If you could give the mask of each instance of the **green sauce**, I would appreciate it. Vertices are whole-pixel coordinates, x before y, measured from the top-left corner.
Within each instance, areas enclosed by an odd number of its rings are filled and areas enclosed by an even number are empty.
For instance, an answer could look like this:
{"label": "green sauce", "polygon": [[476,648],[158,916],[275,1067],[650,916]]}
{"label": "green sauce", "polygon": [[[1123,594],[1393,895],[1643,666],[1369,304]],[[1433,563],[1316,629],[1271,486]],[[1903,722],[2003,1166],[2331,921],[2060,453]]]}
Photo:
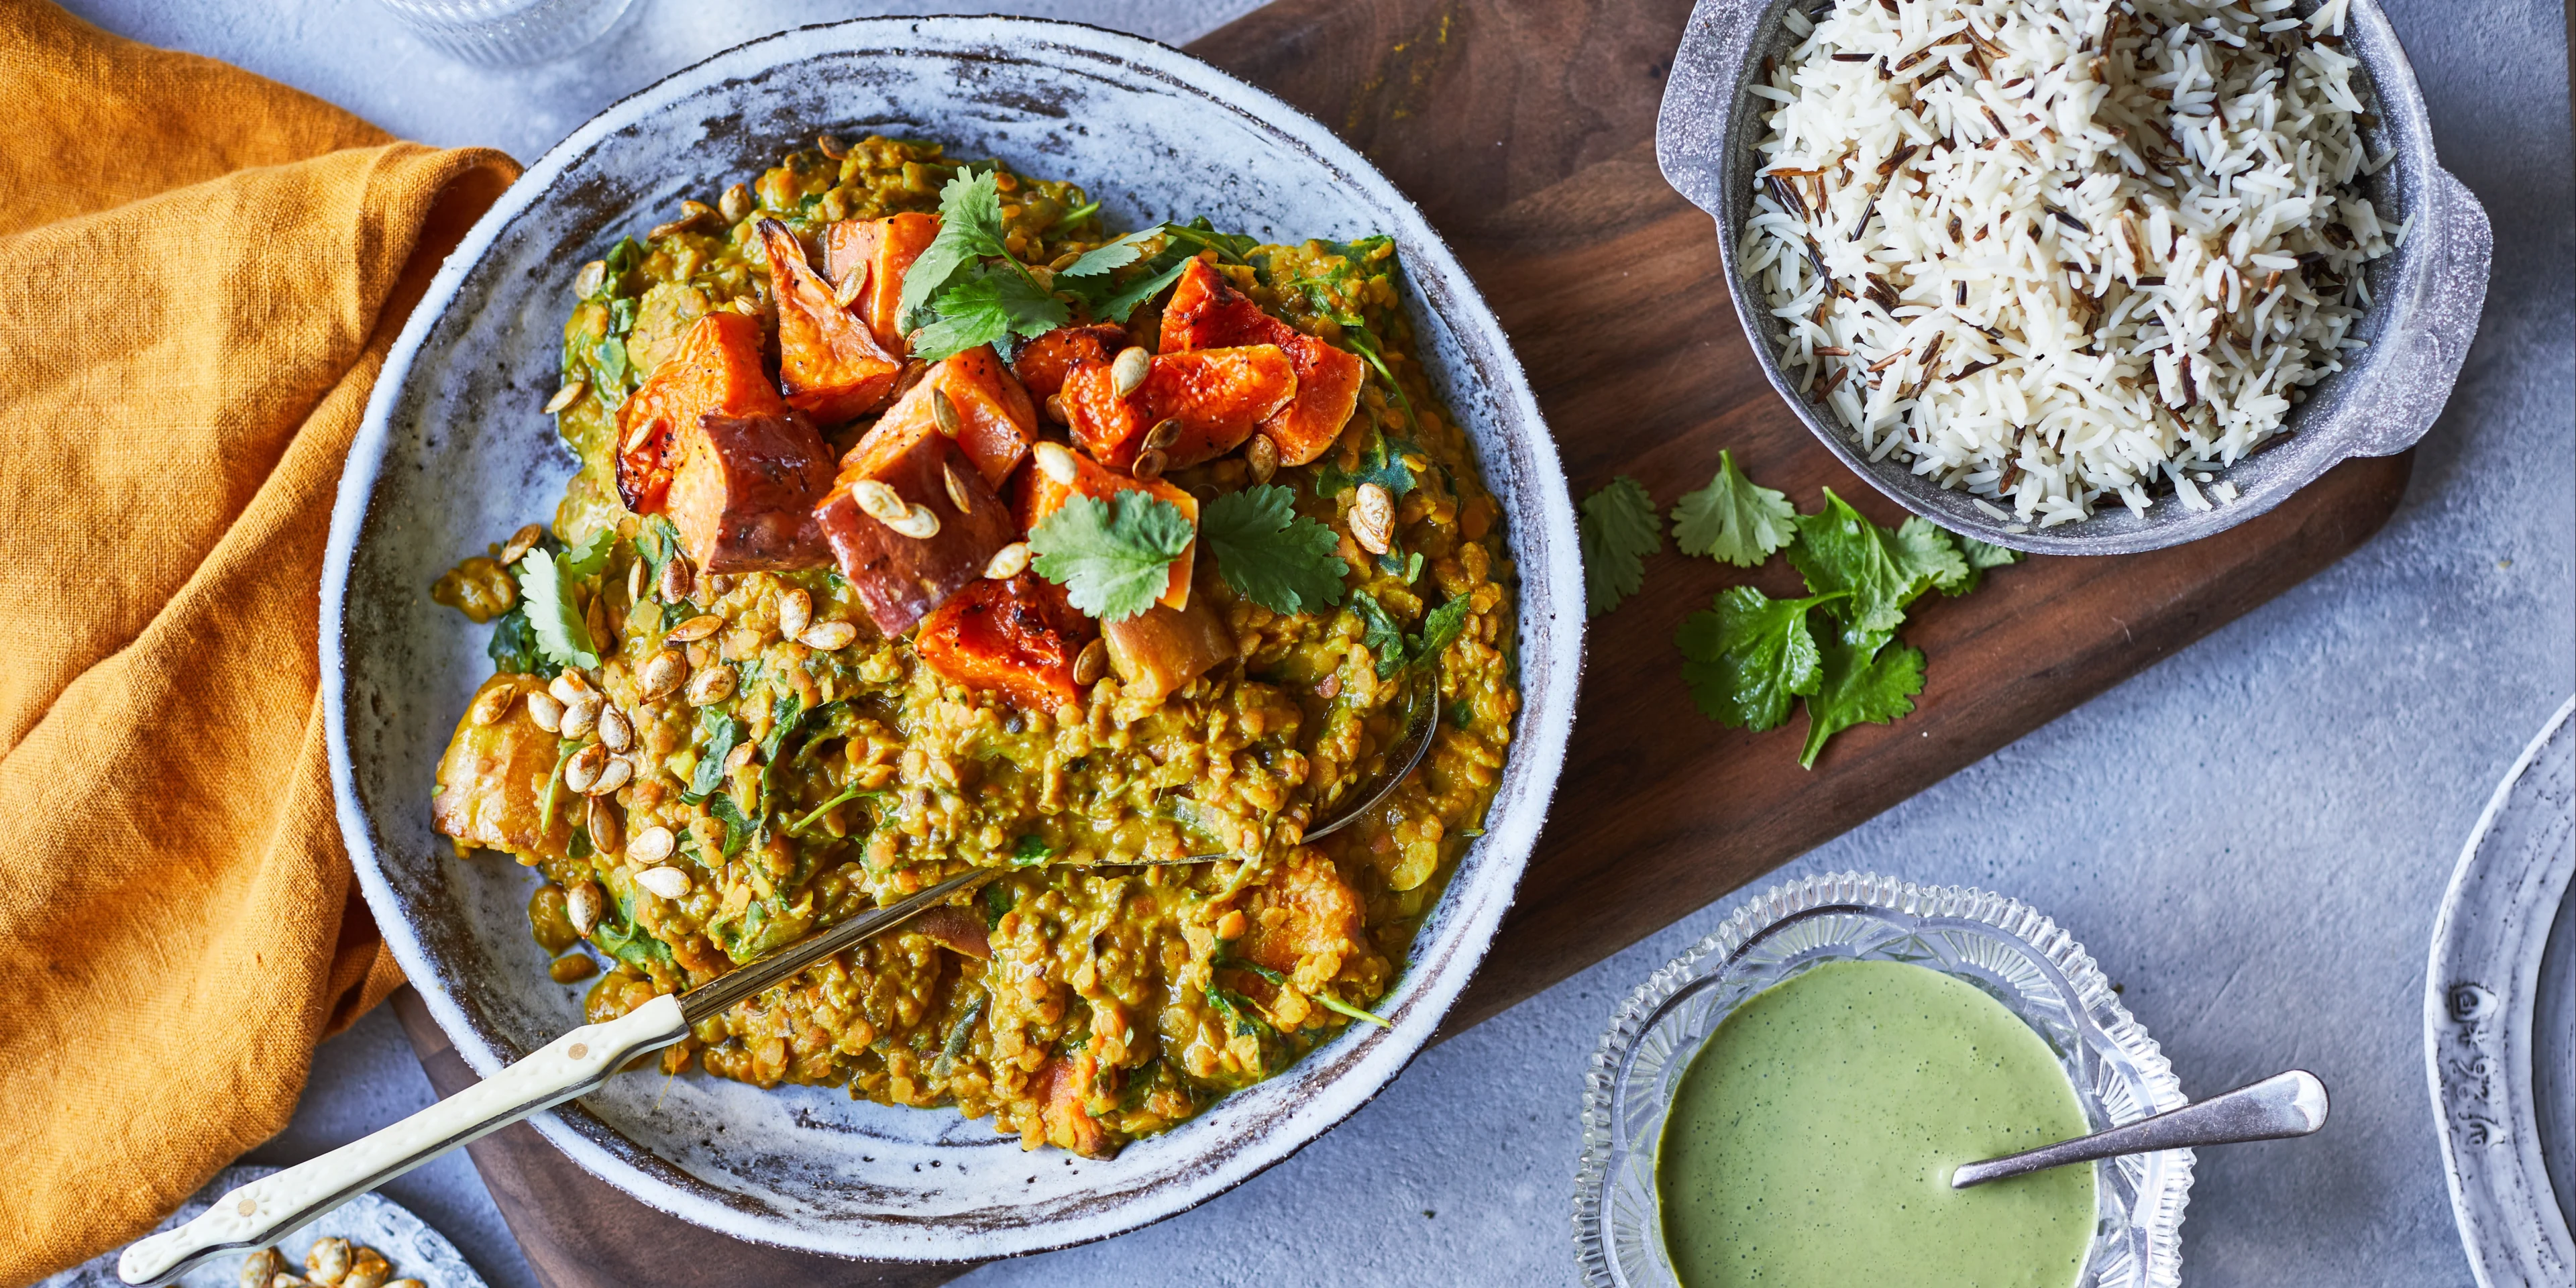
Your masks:
{"label": "green sauce", "polygon": [[2001,1004],[1965,981],[1901,961],[1839,961],[1820,964],[1749,999],[1721,1023],[1684,1075],[1657,1157],[1663,1236],[1673,1269],[1688,1288],[1748,1285],[1844,1286],[1874,1282],[2007,1288],[2065,1288],[2081,1271],[2093,1235],[2096,1197],[2093,1167],[2073,1165],[1958,1192],[1947,1185],[1955,1166],[2081,1135],[2089,1128],[2072,1086],[2042,1038]]}

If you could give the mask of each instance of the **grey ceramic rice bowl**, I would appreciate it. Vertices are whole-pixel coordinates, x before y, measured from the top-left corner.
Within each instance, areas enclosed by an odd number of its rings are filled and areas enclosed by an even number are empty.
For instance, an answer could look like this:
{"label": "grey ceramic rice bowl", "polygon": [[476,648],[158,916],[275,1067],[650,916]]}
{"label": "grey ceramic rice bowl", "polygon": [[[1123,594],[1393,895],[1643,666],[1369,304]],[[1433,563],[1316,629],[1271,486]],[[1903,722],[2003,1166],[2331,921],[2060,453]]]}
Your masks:
{"label": "grey ceramic rice bowl", "polygon": [[430,826],[435,761],[487,664],[484,632],[425,593],[446,566],[552,510],[574,463],[539,410],[556,386],[560,328],[575,271],[621,236],[764,166],[820,129],[939,138],[961,157],[989,156],[1084,184],[1123,226],[1197,215],[1272,239],[1390,234],[1398,244],[1425,367],[1470,433],[1505,514],[1521,577],[1520,720],[1493,813],[1421,932],[1383,1011],[1393,1028],[1354,1027],[1286,1072],[1106,1161],[1022,1149],[983,1120],[855,1102],[837,1088],[758,1088],[697,1075],[635,1074],[535,1124],[585,1168],[657,1208],[737,1237],[839,1255],[892,1260],[987,1259],[1101,1238],[1174,1214],[1249,1178],[1360,1108],[1420,1050],[1484,953],[1535,842],[1573,719],[1583,620],[1572,508],[1550,437],[1504,335],[1450,253],[1410,203],[1356,154],[1286,105],[1163,45],[1068,24],[984,18],[872,19],[791,31],[730,50],[614,106],[552,150],[480,222],[443,269],[393,349],[342,482],[323,582],[322,657],[330,756],[341,823],[366,895],[394,953],[468,1064],[485,1075],[578,1022],[580,989],[550,983],[522,910],[535,876],[503,858],[458,858]]}
{"label": "grey ceramic rice bowl", "polygon": [[2118,554],[2167,547],[2210,535],[2263,513],[2346,458],[2390,455],[2415,445],[2439,416],[2475,334],[2486,288],[2492,239],[2487,217],[2473,194],[2436,162],[2428,117],[2409,62],[2376,0],[2350,0],[2345,39],[2365,70],[2382,118],[2363,133],[2373,156],[2394,149],[2394,160],[2361,185],[2387,224],[2414,219],[2405,244],[2368,268],[2374,304],[2353,333],[2370,343],[2288,417],[2291,434],[2220,473],[2239,490],[2236,499],[2196,512],[2167,495],[2140,517],[2114,505],[2083,521],[2041,530],[1993,518],[1956,492],[1892,459],[1870,462],[1845,430],[1821,417],[1779,365],[1781,329],[1737,261],[1766,114],[1748,108],[1747,71],[1797,44],[1780,17],[1811,0],[1699,0],[1677,52],[1660,111],[1656,145],[1662,173],[1678,192],[1715,218],[1727,289],[1766,378],[1803,423],[1852,470],[1897,503],[1956,532],[2019,550],[2053,554]]}

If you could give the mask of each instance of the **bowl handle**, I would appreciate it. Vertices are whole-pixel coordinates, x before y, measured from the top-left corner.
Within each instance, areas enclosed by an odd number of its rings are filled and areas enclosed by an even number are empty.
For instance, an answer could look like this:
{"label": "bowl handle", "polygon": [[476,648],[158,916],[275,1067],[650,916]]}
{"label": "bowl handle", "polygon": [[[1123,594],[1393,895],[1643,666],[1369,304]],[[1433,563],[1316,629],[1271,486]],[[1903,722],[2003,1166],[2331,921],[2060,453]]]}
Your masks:
{"label": "bowl handle", "polygon": [[1726,154],[1740,71],[1773,0],[1698,0],[1676,50],[1659,111],[1657,130],[1657,162],[1668,183],[1693,204],[1722,219]]}
{"label": "bowl handle", "polygon": [[2353,437],[2352,456],[2384,456],[2411,448],[2425,435],[2441,413],[2478,329],[2489,273],[2493,237],[2487,214],[2472,192],[2448,171],[2434,168],[2427,207],[2409,237],[2423,240],[2429,258],[2417,275],[2413,304],[2396,308],[2394,315],[2406,323],[2378,340],[2382,349],[2348,404],[2360,410],[2362,423]]}

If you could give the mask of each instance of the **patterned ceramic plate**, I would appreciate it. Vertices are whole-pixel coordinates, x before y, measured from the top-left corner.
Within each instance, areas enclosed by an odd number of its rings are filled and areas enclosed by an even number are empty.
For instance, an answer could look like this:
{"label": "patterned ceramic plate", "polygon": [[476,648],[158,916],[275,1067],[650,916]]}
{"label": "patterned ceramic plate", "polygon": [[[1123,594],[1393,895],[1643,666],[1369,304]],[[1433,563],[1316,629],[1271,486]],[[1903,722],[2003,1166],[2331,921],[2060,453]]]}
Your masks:
{"label": "patterned ceramic plate", "polygon": [[[427,1288],[485,1288],[485,1282],[445,1237],[399,1205],[377,1193],[368,1193],[281,1238],[276,1245],[300,1273],[303,1254],[318,1239],[337,1236],[378,1251],[391,1264],[395,1277],[417,1279]],[[226,1168],[154,1230],[167,1230],[199,1216],[228,1191],[280,1169],[274,1167],[245,1165]],[[126,1288],[115,1269],[120,1248],[41,1282],[38,1288]],[[182,1288],[236,1288],[241,1256],[227,1256],[208,1262],[170,1282]]]}

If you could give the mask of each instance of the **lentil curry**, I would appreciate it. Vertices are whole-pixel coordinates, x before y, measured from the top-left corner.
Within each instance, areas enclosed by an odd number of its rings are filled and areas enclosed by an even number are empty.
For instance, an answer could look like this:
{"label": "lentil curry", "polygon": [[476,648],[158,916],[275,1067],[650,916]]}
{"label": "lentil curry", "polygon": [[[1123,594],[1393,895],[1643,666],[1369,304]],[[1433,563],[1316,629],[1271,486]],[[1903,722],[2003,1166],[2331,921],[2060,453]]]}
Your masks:
{"label": "lentil curry", "polygon": [[[1080,187],[952,162],[934,144],[829,138],[583,268],[563,340],[564,383],[548,408],[582,463],[553,519],[457,566],[433,594],[493,628],[495,669],[456,728],[433,799],[441,832],[543,870],[528,913],[559,982],[587,980],[594,1021],[706,981],[817,929],[976,866],[1006,870],[996,881],[703,1023],[662,1061],[752,1083],[841,1085],[866,1100],[987,1115],[1024,1140],[1103,1157],[1277,1071],[1371,1011],[1492,800],[1516,711],[1513,567],[1468,443],[1414,364],[1389,241],[1260,246],[1195,222],[1114,237]],[[1441,717],[1423,765],[1351,826],[1307,844],[1302,833],[1403,748],[1409,711],[1436,689]]]}

